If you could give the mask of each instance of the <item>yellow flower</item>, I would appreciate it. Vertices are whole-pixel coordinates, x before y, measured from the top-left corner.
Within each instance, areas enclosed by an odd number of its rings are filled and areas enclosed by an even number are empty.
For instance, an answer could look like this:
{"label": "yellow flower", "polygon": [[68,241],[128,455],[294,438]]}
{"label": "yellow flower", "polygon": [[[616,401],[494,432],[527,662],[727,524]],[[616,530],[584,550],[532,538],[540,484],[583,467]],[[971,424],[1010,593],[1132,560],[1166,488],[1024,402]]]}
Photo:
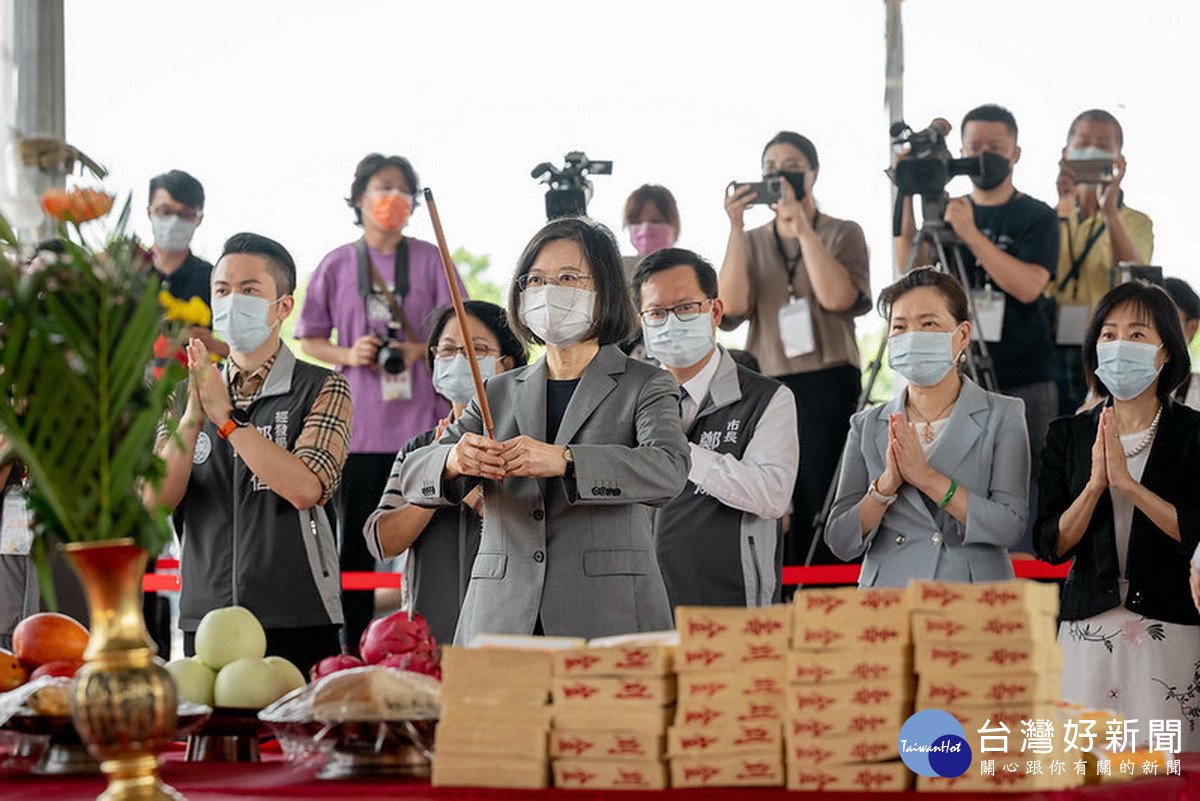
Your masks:
{"label": "yellow flower", "polygon": [[164,308],[167,319],[173,321],[181,321],[192,325],[208,327],[211,323],[211,310],[199,297],[193,296],[188,302],[178,299],[165,290],[159,292],[159,301]]}

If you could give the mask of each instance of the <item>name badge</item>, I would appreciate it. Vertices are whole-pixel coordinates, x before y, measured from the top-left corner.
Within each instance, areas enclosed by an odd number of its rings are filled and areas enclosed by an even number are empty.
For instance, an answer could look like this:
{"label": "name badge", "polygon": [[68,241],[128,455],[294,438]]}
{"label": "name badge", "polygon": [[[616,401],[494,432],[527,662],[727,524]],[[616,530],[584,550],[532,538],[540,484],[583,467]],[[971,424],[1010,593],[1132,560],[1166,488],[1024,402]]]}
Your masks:
{"label": "name badge", "polygon": [[978,328],[975,333],[976,338],[980,338],[987,342],[997,342],[1001,339],[1006,301],[1006,295],[1002,292],[988,286],[981,289],[973,289],[971,293]]}
{"label": "name badge", "polygon": [[800,298],[792,298],[788,304],[780,308],[778,314],[778,326],[785,354],[789,358],[803,356],[816,350],[811,311],[808,298]]}
{"label": "name badge", "polygon": [[1058,305],[1056,335],[1056,345],[1082,345],[1089,320],[1089,310],[1087,306],[1080,304],[1063,304]]}
{"label": "name badge", "polygon": [[0,555],[13,555],[26,556],[30,553],[33,539],[32,522],[32,515],[27,506],[24,495],[19,492],[10,490],[4,497],[3,508],[3,522],[0,531]]}
{"label": "name badge", "polygon": [[398,374],[393,374],[380,370],[382,397],[384,401],[411,400],[412,396],[412,381],[411,376],[412,366]]}

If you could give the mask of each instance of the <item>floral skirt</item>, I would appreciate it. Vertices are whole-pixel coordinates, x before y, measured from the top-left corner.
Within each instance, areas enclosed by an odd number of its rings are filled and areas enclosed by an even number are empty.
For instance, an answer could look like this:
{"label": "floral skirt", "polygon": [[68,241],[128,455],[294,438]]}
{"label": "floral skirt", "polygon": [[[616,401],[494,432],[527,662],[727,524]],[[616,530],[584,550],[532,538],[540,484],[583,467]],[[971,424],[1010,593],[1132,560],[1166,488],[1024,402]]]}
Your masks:
{"label": "floral skirt", "polygon": [[1180,721],[1182,751],[1200,751],[1200,627],[1173,624],[1148,618],[1119,606],[1092,617],[1075,621],[1065,621],[1060,625],[1058,640],[1063,650],[1062,693],[1064,701],[1115,711],[1131,722],[1127,728],[1137,730],[1137,741],[1142,745],[1148,741],[1152,721]]}

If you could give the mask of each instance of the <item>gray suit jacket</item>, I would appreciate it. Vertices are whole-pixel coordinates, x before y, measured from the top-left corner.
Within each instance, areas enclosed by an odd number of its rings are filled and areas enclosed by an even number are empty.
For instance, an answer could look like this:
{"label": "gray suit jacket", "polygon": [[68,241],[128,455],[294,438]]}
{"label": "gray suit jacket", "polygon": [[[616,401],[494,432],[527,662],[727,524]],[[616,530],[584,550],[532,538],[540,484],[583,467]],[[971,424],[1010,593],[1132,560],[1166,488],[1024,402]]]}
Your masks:
{"label": "gray suit jacket", "polygon": [[[545,634],[592,637],[672,628],[672,615],[653,546],[651,512],[645,505],[662,505],[683,491],[689,468],[689,451],[679,417],[677,384],[668,372],[626,358],[616,346],[604,346],[587,367],[565,411],[555,443],[569,445],[575,462],[575,478],[510,478],[500,482],[465,476],[443,485],[442,474],[450,448],[465,432],[484,433],[476,400],[437,442],[408,455],[401,472],[401,488],[408,502],[428,506],[455,504],[478,482],[484,485],[483,532],[455,637],[463,645],[480,633],[531,634],[539,617]],[[491,378],[486,385],[497,441],[524,434],[544,442],[546,438],[546,367],[544,357],[529,366]]]}
{"label": "gray suit jacket", "polygon": [[1018,541],[1027,526],[1030,456],[1022,400],[985,391],[965,377],[960,395],[929,459],[931,466],[969,492],[967,522],[965,526],[914,487],[906,483],[876,528],[863,537],[857,509],[872,480],[884,473],[889,414],[904,411],[906,393],[884,405],[854,414],[844,452],[836,496],[825,532],[826,541],[834,554],[847,561],[865,553],[859,585],[863,587],[904,587],[912,579],[976,582],[1011,579],[1014,574],[1006,549]]}

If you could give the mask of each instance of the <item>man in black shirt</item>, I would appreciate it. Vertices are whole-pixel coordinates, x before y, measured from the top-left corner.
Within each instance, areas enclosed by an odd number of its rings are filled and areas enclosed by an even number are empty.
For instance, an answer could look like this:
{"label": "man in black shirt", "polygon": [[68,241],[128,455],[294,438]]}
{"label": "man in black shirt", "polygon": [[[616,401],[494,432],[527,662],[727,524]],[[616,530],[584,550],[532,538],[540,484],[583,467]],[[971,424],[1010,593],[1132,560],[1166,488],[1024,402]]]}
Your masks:
{"label": "man in black shirt", "polygon": [[[1050,206],[1015,190],[1011,168],[1020,158],[1015,117],[1006,108],[989,104],[969,111],[962,122],[962,156],[971,157],[991,153],[1007,162],[1007,169],[985,170],[983,175],[970,176],[974,185],[970,195],[948,200],[944,218],[959,240],[978,315],[978,330],[973,333],[987,340],[1000,392],[1023,399],[1031,451],[1032,478],[1036,478],[1040,465],[1040,451],[1051,419],[1057,414],[1057,390],[1053,374],[1053,341],[1051,337],[1048,301],[1042,293],[1056,271],[1059,247],[1057,215]],[[911,211],[905,210],[906,229],[897,240],[897,255],[904,264],[915,232]],[[1031,551],[1029,534],[1015,550]],[[1031,504],[1036,505],[1035,493],[1031,493]]]}
{"label": "man in black shirt", "polygon": [[[162,287],[176,298],[186,301],[198,296],[206,306],[210,305],[210,284],[213,265],[193,254],[190,245],[195,229],[202,223],[205,196],[203,187],[197,179],[182,170],[172,170],[152,178],[149,185],[149,204],[147,210],[154,236],[153,255],[153,268],[162,281]],[[213,338],[210,329],[198,328],[191,334],[203,340],[210,353],[216,353],[223,357],[228,354],[228,346]]]}

